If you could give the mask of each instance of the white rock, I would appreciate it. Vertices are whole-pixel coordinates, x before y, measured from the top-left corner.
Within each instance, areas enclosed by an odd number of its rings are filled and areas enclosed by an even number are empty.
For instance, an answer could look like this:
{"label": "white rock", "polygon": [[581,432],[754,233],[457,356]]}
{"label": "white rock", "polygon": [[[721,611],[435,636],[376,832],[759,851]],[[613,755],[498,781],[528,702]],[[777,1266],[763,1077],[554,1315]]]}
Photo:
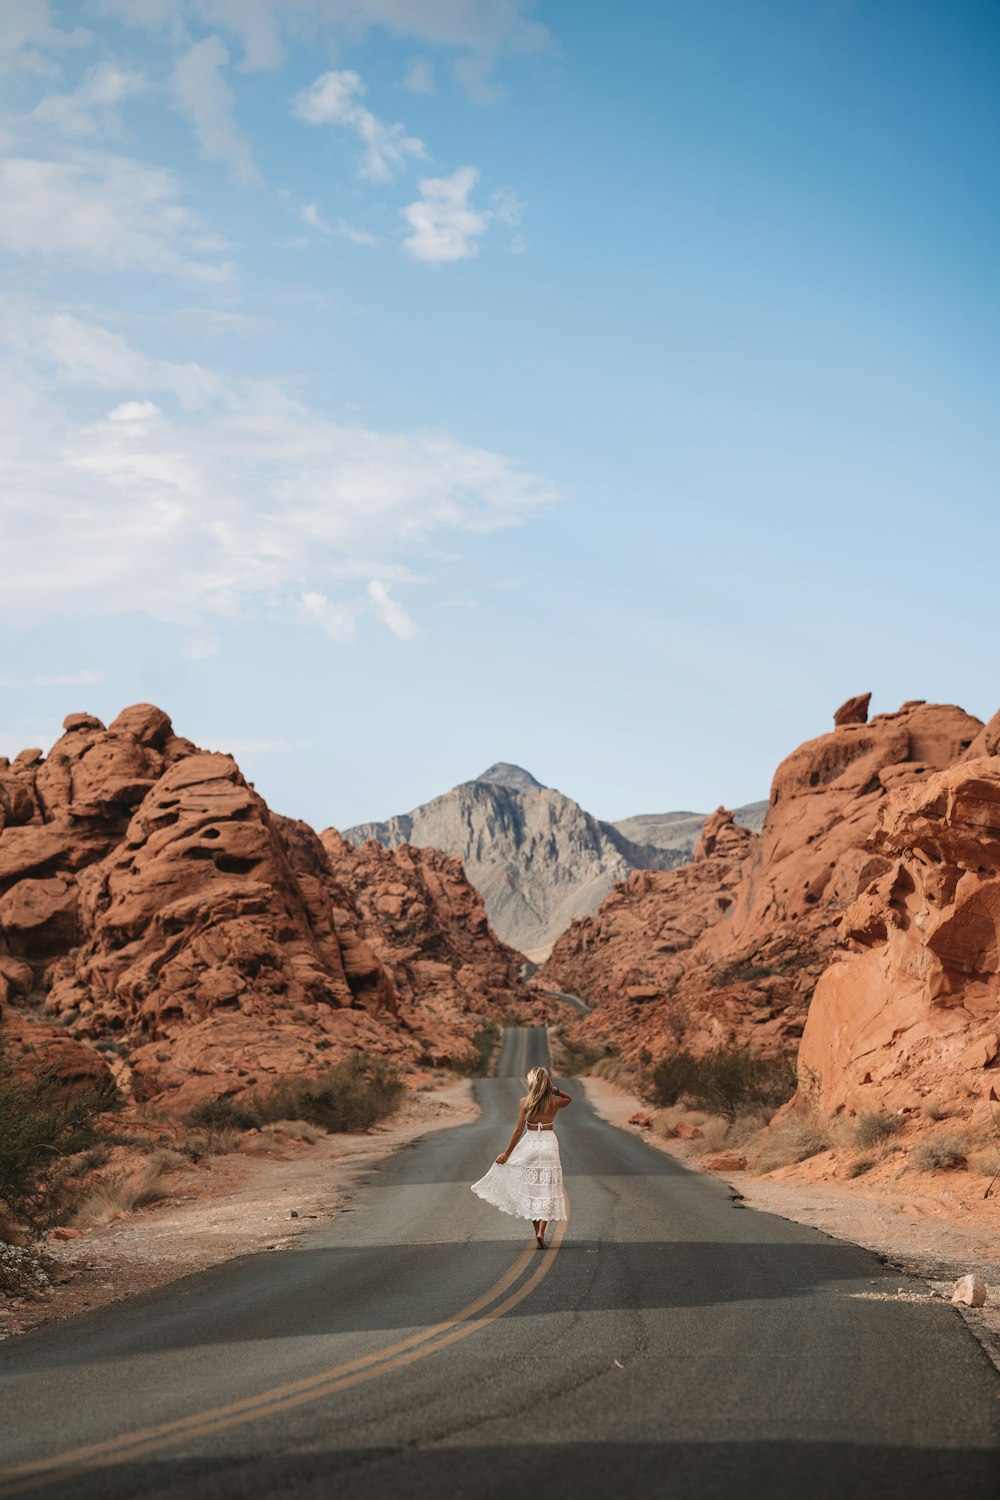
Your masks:
{"label": "white rock", "polygon": [[974,1307],[983,1306],[986,1300],[986,1286],[981,1276],[977,1271],[960,1277],[954,1284],[951,1300],[953,1304]]}

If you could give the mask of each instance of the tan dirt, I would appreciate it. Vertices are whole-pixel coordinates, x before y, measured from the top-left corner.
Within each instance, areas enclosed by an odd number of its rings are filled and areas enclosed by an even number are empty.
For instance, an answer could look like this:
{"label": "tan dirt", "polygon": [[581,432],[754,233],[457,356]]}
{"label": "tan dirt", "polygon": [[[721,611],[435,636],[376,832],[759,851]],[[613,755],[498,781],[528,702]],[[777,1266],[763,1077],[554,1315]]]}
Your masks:
{"label": "tan dirt", "polygon": [[50,1321],[89,1311],[245,1254],[293,1249],[299,1236],[315,1222],[350,1210],[353,1187],[365,1172],[427,1132],[469,1122],[479,1116],[469,1080],[452,1080],[434,1090],[409,1093],[395,1115],[366,1134],[321,1135],[313,1144],[296,1134],[294,1125],[244,1137],[239,1150],[178,1168],[168,1181],[171,1197],[65,1240],[49,1237],[44,1252],[54,1284],[32,1298],[0,1299],[0,1340]]}
{"label": "tan dirt", "polygon": [[[986,1200],[982,1197],[990,1178],[964,1171],[923,1173],[885,1166],[894,1177],[834,1183],[820,1178],[834,1169],[835,1152],[825,1152],[802,1163],[759,1176],[745,1170],[718,1174],[749,1207],[818,1229],[828,1236],[869,1248],[898,1270],[921,1278],[929,1284],[929,1296],[950,1298],[953,1282],[969,1271],[979,1271],[988,1286],[987,1303],[982,1309],[962,1309],[962,1314],[999,1369],[1000,1360],[1000,1180]],[[657,1112],[636,1095],[604,1079],[589,1076],[579,1079],[595,1111],[610,1123],[639,1135],[692,1170],[703,1170],[696,1142],[664,1137],[652,1129],[630,1124],[629,1117],[638,1112],[653,1118]],[[900,1289],[899,1300],[913,1300],[914,1294]]]}

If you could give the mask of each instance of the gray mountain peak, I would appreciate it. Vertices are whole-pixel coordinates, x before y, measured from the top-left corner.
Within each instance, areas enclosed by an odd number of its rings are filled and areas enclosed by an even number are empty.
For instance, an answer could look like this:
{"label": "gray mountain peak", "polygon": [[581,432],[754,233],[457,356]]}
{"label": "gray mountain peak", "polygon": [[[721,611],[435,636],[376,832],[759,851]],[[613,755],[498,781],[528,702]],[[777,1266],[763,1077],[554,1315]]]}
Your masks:
{"label": "gray mountain peak", "polygon": [[512,763],[499,762],[494,764],[474,779],[478,782],[505,787],[510,790],[523,792],[543,789],[543,784],[537,781],[529,772]]}

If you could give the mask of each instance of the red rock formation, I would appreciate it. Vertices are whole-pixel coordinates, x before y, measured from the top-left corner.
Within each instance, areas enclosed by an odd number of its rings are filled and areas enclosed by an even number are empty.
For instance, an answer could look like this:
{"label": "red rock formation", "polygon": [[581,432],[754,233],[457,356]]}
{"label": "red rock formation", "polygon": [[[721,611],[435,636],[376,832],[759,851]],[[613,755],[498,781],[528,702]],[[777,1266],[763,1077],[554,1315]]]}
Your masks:
{"label": "red rock formation", "polygon": [[840,929],[851,949],[832,963],[819,981],[802,1040],[799,1065],[810,1074],[810,1096],[824,1109],[917,1111],[928,1097],[982,1126],[1000,1120],[1000,771],[1000,758],[965,759],[943,772],[893,794],[883,806],[870,842],[887,863],[884,873],[861,893],[842,918]]}
{"label": "red rock formation", "polygon": [[[588,928],[574,923],[542,971],[542,981],[600,1003],[579,1029],[604,1042],[615,1042],[627,1059],[662,1055],[680,1044],[699,1052],[715,1046],[749,1045],[765,1051],[795,1051],[815,985],[839,946],[838,920],[864,889],[892,868],[889,856],[868,840],[891,791],[919,783],[966,755],[983,726],[959,708],[911,702],[866,724],[855,717],[800,747],[777,768],[764,829],[734,870],[730,856],[705,841],[702,862],[661,876],[632,876],[648,897],[641,909],[626,886],[607,900]],[[659,982],[663,999],[638,1006],[626,987]],[[691,939],[681,945],[664,936],[687,924]]]}
{"label": "red rock formation", "polygon": [[[227,755],[207,754],[174,735],[167,715],[148,704],[122,713],[106,731],[92,715],[70,715],[48,759],[31,750],[0,766],[0,1000],[7,1036],[33,1039],[73,1077],[103,1068],[97,1048],[116,1058],[115,1069],[140,1098],[163,1098],[180,1110],[211,1096],[248,1090],[275,1075],[311,1071],[360,1046],[410,1062],[429,1052],[438,1060],[471,1058],[476,1017],[517,994],[509,974],[514,956],[497,944],[458,863],[422,850],[420,881],[424,907],[398,897],[402,865],[383,868],[368,855],[364,913],[311,828],[273,815]],[[66,1028],[40,1027],[41,1007]]]}
{"label": "red rock formation", "polygon": [[[489,928],[482,898],[466,879],[460,859],[433,849],[408,846],[389,849],[373,841],[354,847],[332,828],[321,836],[334,876],[359,911],[364,937],[392,977],[400,1000],[400,1014],[432,1061],[462,1053],[463,1043],[455,1028],[463,1016],[514,1016],[527,999],[518,977],[522,956],[499,942]],[[531,1005],[537,1021],[540,1007]]]}

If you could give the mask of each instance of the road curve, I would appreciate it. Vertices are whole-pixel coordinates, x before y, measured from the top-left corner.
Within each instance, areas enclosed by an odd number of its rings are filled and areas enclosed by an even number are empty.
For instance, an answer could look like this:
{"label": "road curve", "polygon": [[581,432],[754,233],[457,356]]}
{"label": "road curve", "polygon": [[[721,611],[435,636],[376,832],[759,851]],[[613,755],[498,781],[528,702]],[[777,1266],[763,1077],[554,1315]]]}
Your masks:
{"label": "road curve", "polygon": [[903,1283],[870,1253],[732,1202],[723,1183],[685,1170],[635,1136],[604,1124],[578,1095],[558,1124],[572,1217],[564,1238],[546,1253],[525,1247],[531,1228],[495,1212],[467,1190],[507,1140],[524,1070],[547,1057],[544,1030],[512,1027],[505,1036],[497,1077],[477,1083],[482,1119],[420,1140],[369,1174],[350,1211],[307,1233],[292,1253],[251,1256],[97,1312],[28,1334],[0,1348],[0,1497],[37,1493],[60,1500],[122,1500],[128,1496],[223,1500],[251,1497],[506,1497],[536,1485],[559,1496],[604,1497],[624,1487],[631,1496],[703,1500],[740,1495],[838,1500],[995,1499],[1000,1433],[995,1372],[957,1315],[945,1305],[871,1299]]}

